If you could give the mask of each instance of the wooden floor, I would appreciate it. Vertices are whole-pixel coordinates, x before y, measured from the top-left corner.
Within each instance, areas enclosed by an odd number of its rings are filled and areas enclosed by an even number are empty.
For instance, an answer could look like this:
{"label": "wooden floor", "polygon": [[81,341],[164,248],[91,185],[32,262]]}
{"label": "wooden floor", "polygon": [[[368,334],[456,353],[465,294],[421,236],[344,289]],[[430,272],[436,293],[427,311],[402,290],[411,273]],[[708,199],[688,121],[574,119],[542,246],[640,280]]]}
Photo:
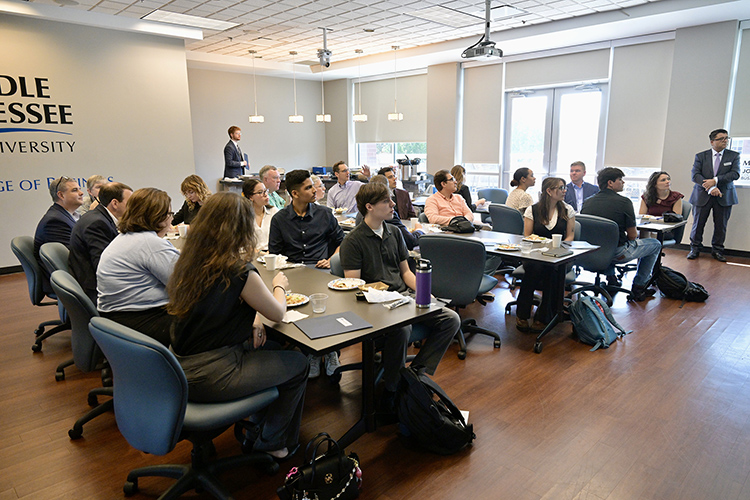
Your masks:
{"label": "wooden floor", "polygon": [[[681,310],[677,301],[658,298],[635,304],[617,296],[614,311],[620,323],[635,332],[606,350],[591,352],[572,337],[569,324],[561,325],[549,336],[540,355],[532,353],[533,335],[516,332],[513,316],[504,316],[504,304],[513,298],[504,283],[495,290],[498,299],[487,307],[475,304],[464,313],[501,332],[503,347],[493,350],[491,338],[471,338],[466,361],[457,360],[455,344],[442,361],[435,378],[461,408],[468,410],[478,438],[473,447],[453,456],[441,457],[404,448],[393,425],[359,439],[352,447],[361,458],[365,481],[361,499],[453,498],[504,499],[750,499],[750,266],[749,259],[730,258],[741,265],[720,264],[704,254],[698,261],[686,261],[684,251],[669,249],[665,262],[706,286],[712,294],[706,304],[686,304]],[[70,441],[66,432],[87,409],[86,393],[100,383],[97,374],[83,374],[70,367],[65,381],[55,383],[54,368],[71,354],[69,332],[46,340],[42,354],[31,353],[34,326],[56,314],[51,308],[33,308],[29,303],[24,275],[0,276],[2,330],[0,402],[0,499],[120,499],[123,480],[131,468],[150,464],[189,461],[189,445],[182,443],[166,457],[149,456],[132,449],[119,434],[112,414],[103,415],[85,426],[83,439]],[[303,442],[322,430],[339,436],[355,419],[359,409],[359,372],[347,373],[338,388],[321,379],[309,383],[302,428]],[[238,498],[272,499],[285,474],[268,477],[251,468],[224,475],[223,480]],[[168,479],[143,479],[137,499],[155,498],[171,483]],[[215,440],[220,455],[234,454],[239,448],[230,431]],[[341,357],[347,362],[358,357],[357,348],[348,348]],[[186,498],[208,498],[192,494]]]}

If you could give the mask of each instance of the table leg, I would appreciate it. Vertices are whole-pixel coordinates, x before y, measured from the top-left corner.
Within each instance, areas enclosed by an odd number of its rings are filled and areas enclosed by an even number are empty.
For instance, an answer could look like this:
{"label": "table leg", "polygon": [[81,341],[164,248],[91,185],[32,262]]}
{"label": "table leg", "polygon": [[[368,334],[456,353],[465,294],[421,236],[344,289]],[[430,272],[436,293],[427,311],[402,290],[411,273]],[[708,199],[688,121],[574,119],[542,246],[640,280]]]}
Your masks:
{"label": "table leg", "polygon": [[367,339],[362,342],[362,416],[338,441],[339,445],[343,449],[348,447],[360,437],[369,432],[374,432],[376,429],[375,406],[375,365],[374,356],[375,352],[373,339]]}
{"label": "table leg", "polygon": [[[536,354],[541,353],[542,349],[542,344],[541,339],[546,335],[558,324],[563,320],[564,314],[564,302],[565,284],[566,266],[555,266],[553,273],[553,278],[555,281],[554,293],[555,309],[555,314],[551,320],[544,329],[537,337],[533,349]],[[543,298],[544,301],[550,298]]]}

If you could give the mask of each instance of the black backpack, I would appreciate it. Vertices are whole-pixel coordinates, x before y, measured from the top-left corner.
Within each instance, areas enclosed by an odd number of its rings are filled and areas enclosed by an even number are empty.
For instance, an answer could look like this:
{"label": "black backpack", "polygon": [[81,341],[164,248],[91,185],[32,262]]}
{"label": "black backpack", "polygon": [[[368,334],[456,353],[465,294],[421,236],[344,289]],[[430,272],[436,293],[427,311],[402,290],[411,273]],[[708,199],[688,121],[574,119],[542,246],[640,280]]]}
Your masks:
{"label": "black backpack", "polygon": [[665,266],[661,266],[656,278],[656,284],[663,296],[673,299],[682,300],[681,308],[685,302],[704,302],[710,295],[703,286],[695,282],[691,282],[681,273]]}
{"label": "black backpack", "polygon": [[396,397],[396,401],[400,432],[408,441],[436,454],[449,455],[459,451],[474,440],[473,425],[467,423],[457,407],[439,386],[424,373],[424,367],[410,367],[401,368],[401,376]]}
{"label": "black backpack", "polygon": [[450,232],[459,233],[472,233],[475,231],[475,227],[470,220],[463,216],[455,216],[450,220],[448,225],[441,227],[441,230]]}

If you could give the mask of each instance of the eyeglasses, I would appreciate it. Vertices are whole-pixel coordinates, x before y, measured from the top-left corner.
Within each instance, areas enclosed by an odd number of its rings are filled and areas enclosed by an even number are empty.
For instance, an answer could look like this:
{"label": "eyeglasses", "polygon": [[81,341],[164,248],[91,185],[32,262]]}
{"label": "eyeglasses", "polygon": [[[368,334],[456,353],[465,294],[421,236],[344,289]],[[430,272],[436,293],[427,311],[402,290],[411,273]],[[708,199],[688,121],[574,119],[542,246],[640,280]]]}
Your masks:
{"label": "eyeglasses", "polygon": [[253,192],[252,195],[264,195],[268,193],[268,191],[267,189],[263,189],[265,190]]}
{"label": "eyeglasses", "polygon": [[170,211],[168,213],[167,211],[165,218],[173,218],[174,216],[174,212]]}
{"label": "eyeglasses", "polygon": [[730,137],[728,136],[726,137],[717,137],[714,139],[713,140],[718,142],[729,141],[730,139]]}
{"label": "eyeglasses", "polygon": [[54,191],[56,194],[59,190],[59,186],[64,182],[67,182],[73,180],[72,178],[66,176],[62,176],[57,180]]}
{"label": "eyeglasses", "polygon": [[554,189],[556,189],[561,191],[565,191],[567,190],[567,186],[565,185],[561,185],[563,186],[560,186]]}

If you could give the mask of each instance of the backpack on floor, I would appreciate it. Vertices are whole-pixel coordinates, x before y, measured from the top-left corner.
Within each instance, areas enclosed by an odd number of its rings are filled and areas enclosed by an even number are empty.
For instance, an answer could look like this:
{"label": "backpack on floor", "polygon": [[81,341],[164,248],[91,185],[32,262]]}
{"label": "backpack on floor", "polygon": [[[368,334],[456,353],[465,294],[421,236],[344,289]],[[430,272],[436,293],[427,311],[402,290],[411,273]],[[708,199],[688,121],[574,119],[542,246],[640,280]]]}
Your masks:
{"label": "backpack on floor", "polygon": [[615,320],[607,304],[594,297],[582,295],[568,308],[574,330],[581,342],[594,346],[590,351],[594,351],[601,347],[608,348],[613,342],[632,331],[626,331]]}
{"label": "backpack on floor", "polygon": [[476,437],[473,431],[473,425],[467,424],[459,410],[438,384],[433,381],[424,372],[424,367],[410,367],[402,368],[396,399],[396,404],[400,432],[408,441],[432,452],[443,455],[453,454],[472,442]]}
{"label": "backpack on floor", "polygon": [[668,298],[682,300],[681,309],[685,302],[704,302],[710,295],[703,286],[695,282],[691,282],[681,273],[665,266],[661,266],[659,271],[656,276],[656,284],[662,295]]}

